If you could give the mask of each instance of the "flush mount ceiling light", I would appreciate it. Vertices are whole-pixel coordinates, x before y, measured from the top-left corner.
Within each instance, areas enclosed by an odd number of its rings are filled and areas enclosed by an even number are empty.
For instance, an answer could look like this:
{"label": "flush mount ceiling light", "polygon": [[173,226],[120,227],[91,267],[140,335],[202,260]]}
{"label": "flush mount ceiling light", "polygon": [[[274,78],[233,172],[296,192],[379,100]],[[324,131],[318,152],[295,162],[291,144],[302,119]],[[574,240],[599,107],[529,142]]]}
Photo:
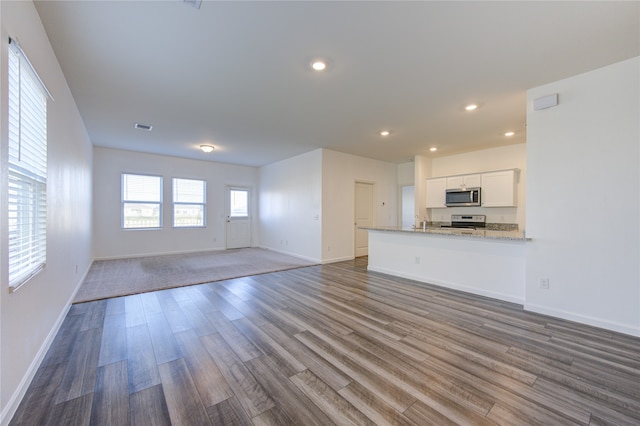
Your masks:
{"label": "flush mount ceiling light", "polygon": [[506,137],[510,137],[514,135],[515,133],[513,131],[509,131],[505,133],[504,136]]}
{"label": "flush mount ceiling light", "polygon": [[203,144],[204,145],[200,145],[200,148],[203,152],[208,153],[212,152],[215,148],[215,147],[211,145],[207,145]]}
{"label": "flush mount ceiling light", "polygon": [[438,148],[436,147],[431,147],[429,150],[432,152],[436,152]]}
{"label": "flush mount ceiling light", "polygon": [[316,71],[323,71],[326,69],[327,65],[325,62],[320,61],[316,61],[311,64],[312,68]]}
{"label": "flush mount ceiling light", "polygon": [[135,123],[134,126],[134,128],[147,131],[151,131],[152,130],[152,126],[151,125],[147,125],[138,123]]}
{"label": "flush mount ceiling light", "polygon": [[312,71],[317,72],[322,72],[326,71],[329,66],[329,60],[325,58],[315,57],[308,60],[308,66]]}
{"label": "flush mount ceiling light", "polygon": [[379,133],[382,136],[388,136],[390,135],[390,131],[386,130],[384,130]]}
{"label": "flush mount ceiling light", "polygon": [[477,109],[478,107],[478,105],[476,104],[470,104],[465,107],[466,112],[467,111],[473,111]]}

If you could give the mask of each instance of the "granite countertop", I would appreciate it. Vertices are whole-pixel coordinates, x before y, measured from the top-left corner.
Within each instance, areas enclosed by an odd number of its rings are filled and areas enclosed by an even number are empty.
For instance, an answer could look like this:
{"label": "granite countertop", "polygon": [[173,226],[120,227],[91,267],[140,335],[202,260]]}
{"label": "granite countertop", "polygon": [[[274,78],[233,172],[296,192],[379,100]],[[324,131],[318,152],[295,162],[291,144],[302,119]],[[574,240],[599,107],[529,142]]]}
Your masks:
{"label": "granite countertop", "polygon": [[532,240],[526,237],[524,231],[518,230],[495,230],[454,228],[428,227],[424,230],[421,228],[408,228],[388,226],[373,226],[371,227],[361,227],[361,229],[380,231],[397,232],[417,234],[442,235],[457,237],[467,237],[487,239],[523,241]]}

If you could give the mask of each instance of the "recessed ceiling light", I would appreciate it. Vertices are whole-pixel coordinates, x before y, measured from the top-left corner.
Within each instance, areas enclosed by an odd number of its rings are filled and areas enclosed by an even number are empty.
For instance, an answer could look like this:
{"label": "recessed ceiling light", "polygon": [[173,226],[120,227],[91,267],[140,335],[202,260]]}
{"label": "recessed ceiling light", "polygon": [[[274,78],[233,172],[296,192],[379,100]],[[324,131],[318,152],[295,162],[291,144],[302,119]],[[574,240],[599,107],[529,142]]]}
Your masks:
{"label": "recessed ceiling light", "polygon": [[478,108],[478,105],[476,104],[470,104],[465,107],[466,112],[467,111],[472,111]]}
{"label": "recessed ceiling light", "polygon": [[200,148],[203,152],[208,153],[212,152],[215,148],[214,146],[210,145],[200,145]]}
{"label": "recessed ceiling light", "polygon": [[436,147],[432,147],[429,149],[432,153],[433,152],[437,151],[438,148]]}
{"label": "recessed ceiling light", "polygon": [[382,131],[380,133],[381,136],[389,136],[390,132],[386,130]]}
{"label": "recessed ceiling light", "polygon": [[504,136],[509,137],[513,136],[515,133],[512,131],[508,131],[510,132],[506,132],[504,135]]}
{"label": "recessed ceiling light", "polygon": [[134,128],[142,130],[150,131],[152,130],[152,126],[151,125],[147,125],[138,123],[135,123],[134,126]]}

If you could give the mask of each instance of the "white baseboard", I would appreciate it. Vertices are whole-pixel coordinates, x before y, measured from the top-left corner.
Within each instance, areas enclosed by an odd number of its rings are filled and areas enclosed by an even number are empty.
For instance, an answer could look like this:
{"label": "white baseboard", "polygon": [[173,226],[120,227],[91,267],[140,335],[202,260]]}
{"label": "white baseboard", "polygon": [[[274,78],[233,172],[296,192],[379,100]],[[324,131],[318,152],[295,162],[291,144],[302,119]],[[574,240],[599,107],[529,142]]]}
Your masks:
{"label": "white baseboard", "polygon": [[11,397],[0,415],[0,425],[4,426],[8,425],[19,406],[27,391],[36,373],[48,351],[67,315],[74,299],[79,289],[86,277],[93,262],[93,259],[84,272],[71,296],[66,303],[30,365],[15,391]]}
{"label": "white baseboard", "polygon": [[267,250],[286,255],[300,259],[317,264],[321,263],[320,259],[304,256],[291,252],[273,248],[271,247],[261,246],[257,248],[259,248]]}
{"label": "white baseboard", "polygon": [[640,327],[635,327],[610,321],[604,320],[594,317],[574,313],[562,310],[555,309],[533,304],[525,304],[524,309],[528,311],[546,315],[579,323],[612,331],[621,333],[637,337],[640,337]]}
{"label": "white baseboard", "polygon": [[327,264],[340,262],[345,261],[353,260],[356,257],[352,256],[347,256],[343,257],[339,257],[335,258],[325,259],[320,262],[323,264]]}
{"label": "white baseboard", "polygon": [[344,261],[353,260],[355,256],[349,256],[339,257],[327,259],[320,259],[303,256],[299,255],[299,254],[282,250],[269,247],[260,247],[260,248],[272,251],[294,257],[311,262],[318,264],[327,264],[339,262]]}
{"label": "white baseboard", "polygon": [[522,305],[525,300],[514,297],[507,294],[481,290],[452,282],[443,281],[422,276],[410,274],[394,270],[389,270],[385,268],[368,266],[369,271],[377,272],[409,279],[446,288],[491,298]]}
{"label": "white baseboard", "polygon": [[185,254],[200,253],[214,251],[223,251],[227,248],[208,248],[210,249],[199,250],[195,250],[175,251],[171,252],[151,253],[132,254],[115,256],[95,257],[94,261],[110,260],[114,260],[135,258],[152,257],[157,256],[172,255]]}

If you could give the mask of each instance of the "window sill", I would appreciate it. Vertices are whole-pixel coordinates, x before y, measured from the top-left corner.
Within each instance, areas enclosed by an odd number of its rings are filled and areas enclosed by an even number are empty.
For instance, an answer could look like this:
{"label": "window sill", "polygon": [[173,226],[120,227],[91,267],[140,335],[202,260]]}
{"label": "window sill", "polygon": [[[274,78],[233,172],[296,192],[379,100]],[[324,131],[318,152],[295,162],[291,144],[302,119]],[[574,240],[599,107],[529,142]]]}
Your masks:
{"label": "window sill", "polygon": [[26,284],[33,278],[41,272],[45,270],[46,266],[46,264],[42,264],[33,271],[28,275],[21,279],[18,283],[11,285],[9,285],[9,293],[14,293],[16,292]]}

